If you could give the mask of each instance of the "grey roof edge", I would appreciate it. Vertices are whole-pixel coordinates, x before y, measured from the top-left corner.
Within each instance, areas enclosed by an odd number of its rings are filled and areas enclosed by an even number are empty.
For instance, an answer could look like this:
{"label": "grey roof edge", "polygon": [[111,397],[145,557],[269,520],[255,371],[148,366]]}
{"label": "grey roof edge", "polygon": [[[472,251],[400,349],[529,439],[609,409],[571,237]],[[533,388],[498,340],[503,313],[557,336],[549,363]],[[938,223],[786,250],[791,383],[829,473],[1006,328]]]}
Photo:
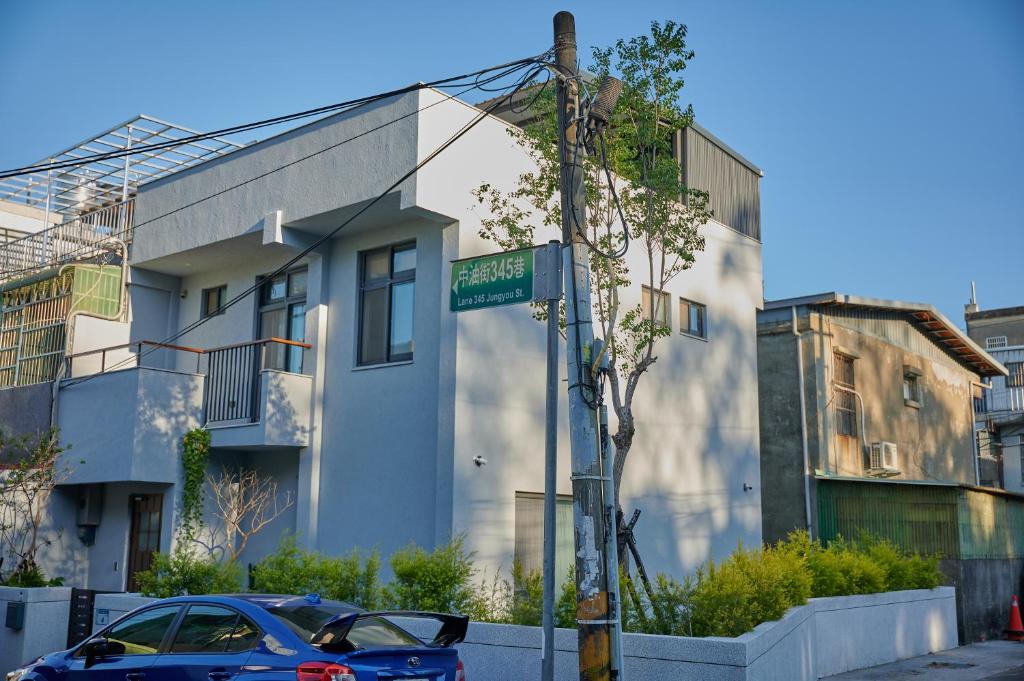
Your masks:
{"label": "grey roof edge", "polygon": [[814,479],[819,480],[842,482],[875,483],[893,485],[942,487],[964,489],[972,491],[1016,498],[1024,500],[1024,494],[1001,488],[981,486],[955,481],[898,479],[891,479],[868,477],[829,475],[815,474]]}
{"label": "grey roof edge", "polygon": [[761,169],[709,131],[694,120],[690,125],[693,129],[705,137],[714,144],[741,163],[760,177],[764,177],[764,173]]}
{"label": "grey roof edge", "polygon": [[996,374],[1007,376],[1009,370],[982,348],[931,304],[872,298],[834,292],[826,292],[804,296],[768,301],[764,301],[764,311],[796,306],[836,304],[892,310],[904,312],[926,312],[940,322],[948,331],[952,333],[993,369]]}

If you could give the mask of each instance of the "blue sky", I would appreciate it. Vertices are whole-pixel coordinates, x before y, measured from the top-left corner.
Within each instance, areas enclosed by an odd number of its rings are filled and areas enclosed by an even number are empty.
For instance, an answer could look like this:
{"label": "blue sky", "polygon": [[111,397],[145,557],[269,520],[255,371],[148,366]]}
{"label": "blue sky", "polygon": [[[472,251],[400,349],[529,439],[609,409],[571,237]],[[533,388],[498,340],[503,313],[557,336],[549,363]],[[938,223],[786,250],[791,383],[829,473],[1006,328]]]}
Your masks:
{"label": "blue sky", "polygon": [[198,129],[212,129],[467,71],[538,52],[551,44],[551,15],[560,8],[575,12],[581,48],[644,32],[652,18],[686,22],[697,57],[689,68],[684,103],[692,103],[702,124],[765,170],[762,198],[766,296],[776,298],[833,290],[869,296],[931,302],[959,323],[972,279],[977,281],[982,308],[1024,304],[1024,2],[1017,0],[934,1],[752,2],[719,1],[514,3],[191,2],[154,3],[0,0],[0,168],[30,163],[141,112]]}

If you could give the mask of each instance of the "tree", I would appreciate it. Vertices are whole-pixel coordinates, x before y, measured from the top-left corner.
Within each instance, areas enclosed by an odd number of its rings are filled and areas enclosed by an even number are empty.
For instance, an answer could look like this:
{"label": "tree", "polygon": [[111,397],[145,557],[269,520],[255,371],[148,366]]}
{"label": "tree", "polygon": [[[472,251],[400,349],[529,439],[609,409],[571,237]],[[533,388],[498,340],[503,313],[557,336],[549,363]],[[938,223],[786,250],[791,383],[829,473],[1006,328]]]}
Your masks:
{"label": "tree", "polygon": [[69,469],[59,458],[67,448],[60,445],[57,431],[52,428],[36,437],[26,436],[11,438],[0,432],[0,449],[5,459],[14,462],[0,471],[0,543],[1,557],[14,563],[14,568],[7,577],[7,581],[25,585],[44,585],[45,581],[36,559],[39,549],[56,539],[44,526],[47,504],[56,486],[68,477]]}
{"label": "tree", "polygon": [[[613,468],[616,507],[620,509],[619,496],[624,467],[637,434],[634,400],[643,377],[657,363],[657,342],[671,331],[657,320],[667,317],[660,292],[682,272],[691,267],[705,243],[698,229],[712,217],[707,193],[686,187],[672,149],[676,132],[693,122],[692,106],[682,110],[679,101],[684,84],[682,74],[695,53],[687,47],[685,24],[652,22],[650,34],[616,41],[610,48],[593,48],[593,72],[600,77],[614,72],[625,84],[611,124],[584,161],[588,224],[576,226],[591,246],[591,284],[595,319],[606,342],[608,365],[608,392],[617,423],[611,436],[615,449]],[[534,90],[532,123],[509,133],[528,149],[538,169],[521,175],[516,189],[507,193],[484,183],[473,194],[490,212],[481,222],[480,236],[507,250],[533,246],[536,222],[551,228],[561,224],[556,103],[550,90],[537,86]],[[653,292],[644,303],[625,307],[619,303],[635,278]],[[535,305],[534,318],[545,320],[545,310]],[[624,560],[621,537],[623,527],[619,512],[620,561]]]}
{"label": "tree", "polygon": [[211,554],[230,563],[234,563],[252,538],[294,504],[293,494],[289,491],[279,494],[277,482],[269,475],[261,475],[257,470],[242,468],[233,471],[225,467],[217,476],[211,475],[207,477],[208,496],[213,506],[213,520],[209,527],[209,541],[206,545]]}

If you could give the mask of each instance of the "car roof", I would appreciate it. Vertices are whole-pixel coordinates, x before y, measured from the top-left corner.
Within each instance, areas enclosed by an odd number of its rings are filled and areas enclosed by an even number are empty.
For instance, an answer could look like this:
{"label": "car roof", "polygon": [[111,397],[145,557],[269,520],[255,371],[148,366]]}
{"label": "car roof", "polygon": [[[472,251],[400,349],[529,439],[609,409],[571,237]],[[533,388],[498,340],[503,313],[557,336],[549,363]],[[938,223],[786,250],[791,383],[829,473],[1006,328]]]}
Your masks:
{"label": "car roof", "polygon": [[176,602],[193,602],[197,601],[212,602],[220,602],[241,601],[255,605],[265,610],[271,610],[282,607],[322,606],[336,611],[340,614],[345,613],[363,612],[365,610],[348,602],[326,599],[321,599],[317,594],[309,594],[302,596],[279,594],[266,594],[241,593],[237,594],[226,594],[195,596],[182,596],[165,600],[169,603]]}

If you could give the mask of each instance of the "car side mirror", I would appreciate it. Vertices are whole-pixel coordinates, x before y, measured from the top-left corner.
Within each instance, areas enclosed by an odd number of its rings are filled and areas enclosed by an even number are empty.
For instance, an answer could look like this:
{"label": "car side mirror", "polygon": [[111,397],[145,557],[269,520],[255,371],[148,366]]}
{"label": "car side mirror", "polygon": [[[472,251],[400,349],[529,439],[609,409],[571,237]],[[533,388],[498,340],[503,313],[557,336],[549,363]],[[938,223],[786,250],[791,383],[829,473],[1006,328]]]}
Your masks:
{"label": "car side mirror", "polygon": [[87,642],[84,647],[85,659],[85,668],[91,667],[97,660],[105,657],[121,655],[125,653],[126,649],[123,643],[116,641],[111,641],[103,637],[93,639]]}

